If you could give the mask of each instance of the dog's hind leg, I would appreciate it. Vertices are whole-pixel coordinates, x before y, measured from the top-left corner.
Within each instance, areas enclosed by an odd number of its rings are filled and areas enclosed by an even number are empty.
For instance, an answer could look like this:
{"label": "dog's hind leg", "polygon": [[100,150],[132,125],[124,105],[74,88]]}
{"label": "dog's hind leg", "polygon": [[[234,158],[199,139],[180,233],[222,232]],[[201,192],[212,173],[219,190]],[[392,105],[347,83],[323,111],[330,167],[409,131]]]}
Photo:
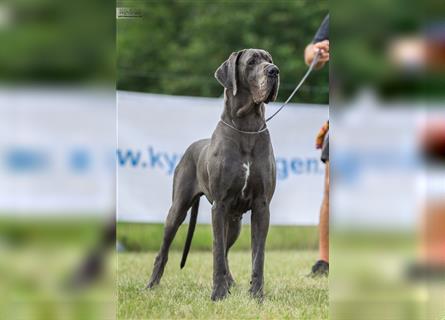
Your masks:
{"label": "dog's hind leg", "polygon": [[237,219],[233,220],[229,218],[230,219],[227,223],[227,234],[226,238],[227,242],[226,249],[225,258],[227,269],[227,274],[226,276],[228,285],[230,287],[234,284],[234,280],[229,268],[228,257],[228,253],[230,249],[239,237],[241,229],[241,219]]}
{"label": "dog's hind leg", "polygon": [[175,172],[173,191],[173,202],[168,214],[165,224],[163,240],[160,250],[155,260],[153,271],[150,279],[147,285],[147,288],[151,288],[158,285],[163,274],[165,266],[167,262],[169,249],[178,229],[185,219],[187,215],[187,211],[191,206],[199,193],[197,192],[195,168],[194,164],[186,157],[182,159]]}
{"label": "dog's hind leg", "polygon": [[163,274],[165,266],[167,262],[169,249],[179,227],[185,219],[187,214],[188,207],[183,205],[173,204],[169,211],[169,213],[165,224],[163,241],[159,252],[155,260],[153,271],[149,282],[146,288],[151,288],[159,284],[161,278]]}

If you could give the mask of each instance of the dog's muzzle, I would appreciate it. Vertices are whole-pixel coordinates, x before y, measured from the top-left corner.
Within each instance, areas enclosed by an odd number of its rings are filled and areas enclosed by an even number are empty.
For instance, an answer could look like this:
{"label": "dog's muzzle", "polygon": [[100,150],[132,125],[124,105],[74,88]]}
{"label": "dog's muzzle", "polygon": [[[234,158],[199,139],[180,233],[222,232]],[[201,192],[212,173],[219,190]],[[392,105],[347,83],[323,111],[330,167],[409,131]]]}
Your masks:
{"label": "dog's muzzle", "polygon": [[266,68],[266,72],[267,76],[271,78],[275,78],[278,77],[279,73],[279,71],[278,67],[274,65],[271,65]]}

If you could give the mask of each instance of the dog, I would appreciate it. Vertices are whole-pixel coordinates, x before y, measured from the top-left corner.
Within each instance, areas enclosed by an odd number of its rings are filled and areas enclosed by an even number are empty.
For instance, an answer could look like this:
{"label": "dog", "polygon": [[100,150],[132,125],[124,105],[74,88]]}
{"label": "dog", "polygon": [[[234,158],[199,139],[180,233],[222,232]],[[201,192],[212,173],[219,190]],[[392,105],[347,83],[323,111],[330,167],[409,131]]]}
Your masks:
{"label": "dog", "polygon": [[172,204],[166,219],[162,245],[154,263],[154,269],[146,288],[152,288],[159,284],[167,261],[169,248],[179,227],[185,219],[191,207],[191,218],[181,263],[183,269],[188,254],[196,223],[200,197],[204,195],[212,205],[213,255],[213,287],[211,298],[214,302],[226,297],[234,281],[229,269],[228,252],[240,234],[242,215],[251,209],[252,271],[250,293],[255,298],[263,299],[264,268],[265,244],[269,226],[270,214],[269,207],[276,185],[276,175],[275,160],[270,137],[265,120],[265,104],[276,100],[279,87],[279,71],[268,52],[258,49],[245,49],[234,53],[215,71],[215,78],[224,88],[224,108],[221,118],[210,139],[199,140],[190,145],[181,159],[174,173]]}

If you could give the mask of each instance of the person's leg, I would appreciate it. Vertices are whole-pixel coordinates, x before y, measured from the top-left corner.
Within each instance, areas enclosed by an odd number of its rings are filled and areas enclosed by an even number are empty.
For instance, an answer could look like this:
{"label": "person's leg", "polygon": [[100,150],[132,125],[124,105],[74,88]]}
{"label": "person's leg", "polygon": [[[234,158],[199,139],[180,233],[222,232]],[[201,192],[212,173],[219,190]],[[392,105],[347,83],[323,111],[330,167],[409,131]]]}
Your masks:
{"label": "person's leg", "polygon": [[324,194],[320,211],[319,232],[319,258],[324,261],[329,262],[329,187],[330,189],[329,180],[329,174],[330,172],[329,161],[326,161],[325,179]]}
{"label": "person's leg", "polygon": [[329,271],[329,188],[330,190],[329,179],[330,173],[329,160],[325,160],[326,167],[325,170],[325,180],[324,193],[322,202],[320,210],[319,229],[319,260],[313,265],[310,276],[317,276],[328,275]]}

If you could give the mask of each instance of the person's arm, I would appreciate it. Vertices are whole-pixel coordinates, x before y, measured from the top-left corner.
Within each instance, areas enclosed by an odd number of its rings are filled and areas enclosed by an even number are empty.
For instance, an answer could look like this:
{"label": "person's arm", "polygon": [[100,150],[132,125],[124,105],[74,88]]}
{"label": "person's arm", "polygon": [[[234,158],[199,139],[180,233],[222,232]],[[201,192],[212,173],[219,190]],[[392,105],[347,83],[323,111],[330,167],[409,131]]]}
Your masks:
{"label": "person's arm", "polygon": [[306,64],[309,65],[311,64],[316,54],[320,49],[321,55],[319,58],[318,62],[315,67],[317,69],[323,67],[328,60],[329,62],[329,13],[324,19],[322,23],[316,33],[314,37],[312,42],[305,49],[304,56]]}

